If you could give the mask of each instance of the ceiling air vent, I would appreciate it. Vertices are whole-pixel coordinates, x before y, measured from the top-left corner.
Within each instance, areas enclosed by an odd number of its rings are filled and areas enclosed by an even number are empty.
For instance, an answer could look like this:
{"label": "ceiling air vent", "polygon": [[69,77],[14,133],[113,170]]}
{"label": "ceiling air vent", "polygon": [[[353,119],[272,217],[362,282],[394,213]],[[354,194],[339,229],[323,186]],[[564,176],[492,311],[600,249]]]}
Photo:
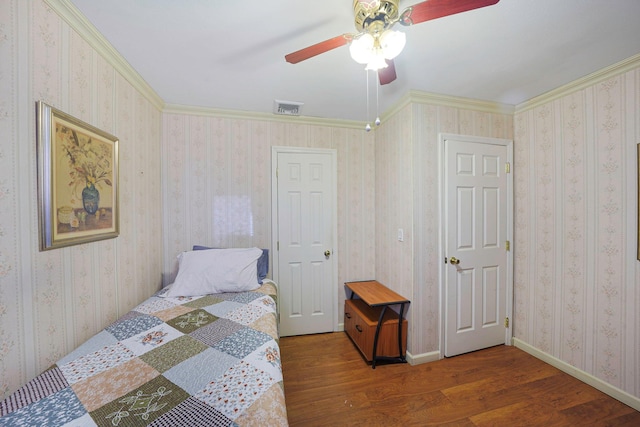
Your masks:
{"label": "ceiling air vent", "polygon": [[273,109],[274,114],[294,116],[300,116],[302,108],[304,104],[300,102],[286,101],[275,100],[274,103],[274,111]]}

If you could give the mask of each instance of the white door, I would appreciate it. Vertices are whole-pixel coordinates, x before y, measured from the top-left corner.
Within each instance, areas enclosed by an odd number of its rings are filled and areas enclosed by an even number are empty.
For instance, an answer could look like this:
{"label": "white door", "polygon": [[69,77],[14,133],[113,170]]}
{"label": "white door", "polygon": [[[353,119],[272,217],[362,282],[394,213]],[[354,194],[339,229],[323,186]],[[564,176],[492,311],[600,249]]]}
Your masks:
{"label": "white door", "polygon": [[308,150],[283,147],[273,147],[273,159],[276,185],[274,189],[274,277],[280,288],[280,335],[285,336],[328,332],[334,330],[337,301],[337,259],[335,255],[336,217],[336,150]]}
{"label": "white door", "polygon": [[511,309],[510,299],[512,291],[510,244],[512,227],[512,182],[510,173],[511,155],[511,141],[457,136],[443,136],[442,141],[444,152],[443,224],[444,230],[442,242],[444,246],[444,349],[447,357],[510,342],[510,330],[507,319]]}

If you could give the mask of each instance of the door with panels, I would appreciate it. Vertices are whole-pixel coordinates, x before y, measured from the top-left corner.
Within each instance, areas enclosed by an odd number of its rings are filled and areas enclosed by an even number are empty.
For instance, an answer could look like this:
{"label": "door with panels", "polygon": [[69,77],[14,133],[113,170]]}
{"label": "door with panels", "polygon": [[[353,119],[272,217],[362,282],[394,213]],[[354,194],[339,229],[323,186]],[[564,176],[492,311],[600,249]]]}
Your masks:
{"label": "door with panels", "polygon": [[444,327],[444,354],[448,357],[508,342],[510,334],[509,315],[511,308],[512,282],[510,246],[512,228],[511,141],[450,135],[442,138],[443,156],[443,188],[442,195],[443,219],[444,289],[443,323]]}
{"label": "door with panels", "polygon": [[336,224],[336,150],[283,148],[274,147],[272,161],[274,172],[273,200],[274,268],[274,277],[280,288],[280,335],[285,336],[328,332],[335,330],[337,307],[337,259],[334,253],[337,229]]}

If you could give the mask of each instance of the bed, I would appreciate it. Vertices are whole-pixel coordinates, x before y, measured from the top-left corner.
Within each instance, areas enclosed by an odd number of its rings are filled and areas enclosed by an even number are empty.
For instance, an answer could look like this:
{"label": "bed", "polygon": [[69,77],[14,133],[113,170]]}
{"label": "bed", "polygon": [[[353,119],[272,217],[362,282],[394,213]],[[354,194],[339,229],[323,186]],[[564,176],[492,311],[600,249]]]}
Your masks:
{"label": "bed", "polygon": [[[284,398],[277,323],[277,284],[265,278],[254,290],[243,290],[232,287],[233,292],[204,292],[198,295],[175,295],[171,293],[186,266],[181,260],[176,283],[152,296],[100,332],[0,403],[0,426],[232,426],[255,425],[288,426]],[[194,288],[202,290],[202,284]]]}

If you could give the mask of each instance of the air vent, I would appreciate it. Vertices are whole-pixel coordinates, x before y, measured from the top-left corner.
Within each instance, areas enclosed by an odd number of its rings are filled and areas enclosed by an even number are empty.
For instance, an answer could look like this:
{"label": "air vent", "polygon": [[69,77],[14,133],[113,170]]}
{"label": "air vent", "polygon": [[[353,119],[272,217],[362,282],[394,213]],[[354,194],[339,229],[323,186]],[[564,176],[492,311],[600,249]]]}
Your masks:
{"label": "air vent", "polygon": [[274,100],[274,108],[273,112],[274,114],[294,116],[300,116],[302,108],[304,104],[300,102],[286,101]]}

